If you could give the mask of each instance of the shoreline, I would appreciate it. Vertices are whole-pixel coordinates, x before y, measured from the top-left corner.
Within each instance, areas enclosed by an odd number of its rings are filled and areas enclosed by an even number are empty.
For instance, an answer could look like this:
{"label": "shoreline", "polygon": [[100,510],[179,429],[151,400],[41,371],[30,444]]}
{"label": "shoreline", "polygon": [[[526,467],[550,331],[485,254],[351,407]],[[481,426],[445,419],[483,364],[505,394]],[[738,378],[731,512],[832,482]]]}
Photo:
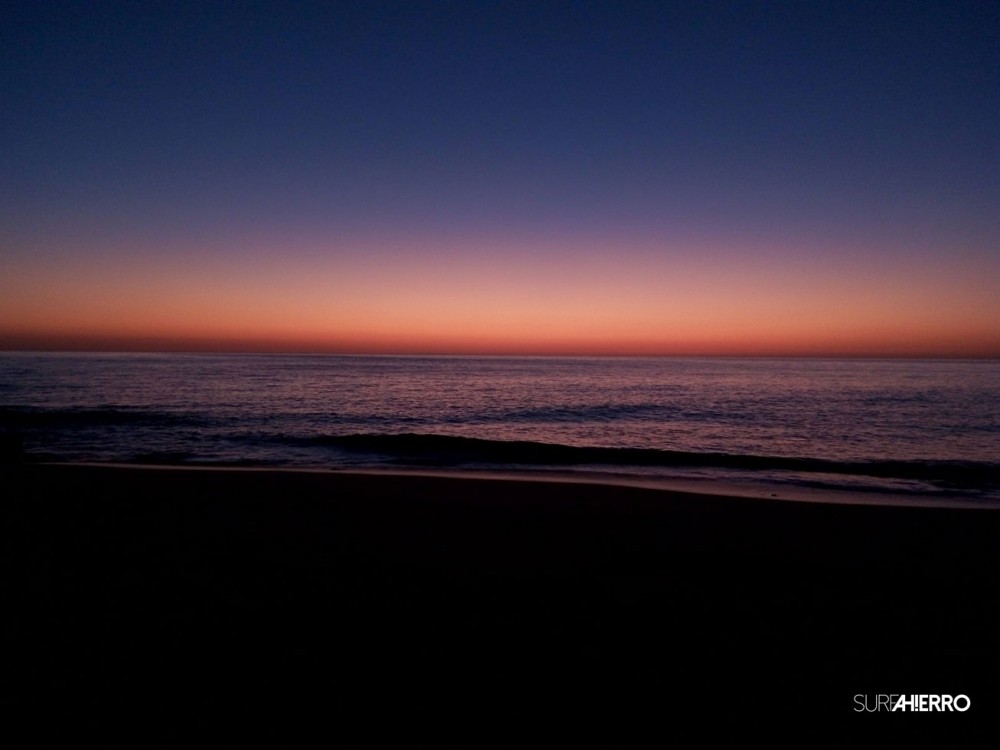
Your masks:
{"label": "shoreline", "polygon": [[649,476],[610,471],[588,470],[543,469],[535,467],[503,469],[391,467],[333,467],[202,464],[161,464],[85,461],[37,461],[23,464],[35,466],[72,466],[143,470],[170,470],[297,473],[342,475],[415,477],[510,482],[535,482],[549,484],[587,484],[655,491],[671,494],[825,504],[981,510],[1000,510],[1000,498],[990,497],[973,499],[961,494],[904,493],[872,489],[820,488],[781,484],[728,481],[722,479]]}

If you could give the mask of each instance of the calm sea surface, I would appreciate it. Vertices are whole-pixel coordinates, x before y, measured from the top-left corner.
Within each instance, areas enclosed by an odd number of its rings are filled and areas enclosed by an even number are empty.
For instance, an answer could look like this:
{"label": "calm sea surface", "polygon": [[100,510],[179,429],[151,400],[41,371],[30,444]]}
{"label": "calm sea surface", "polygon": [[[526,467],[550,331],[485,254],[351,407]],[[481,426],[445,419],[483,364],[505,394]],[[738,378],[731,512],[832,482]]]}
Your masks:
{"label": "calm sea surface", "polygon": [[320,467],[415,467],[608,472],[645,477],[726,481],[984,499],[1000,498],[1000,361],[828,360],[802,359],[363,357],[342,356],[0,353],[0,430],[22,444],[27,460],[53,460]]}

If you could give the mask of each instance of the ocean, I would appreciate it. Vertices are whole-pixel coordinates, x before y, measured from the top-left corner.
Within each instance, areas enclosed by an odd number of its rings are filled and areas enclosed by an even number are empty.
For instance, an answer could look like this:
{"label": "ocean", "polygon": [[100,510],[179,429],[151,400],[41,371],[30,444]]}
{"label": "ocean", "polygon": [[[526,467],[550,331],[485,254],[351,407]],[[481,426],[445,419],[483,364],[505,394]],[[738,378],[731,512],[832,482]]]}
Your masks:
{"label": "ocean", "polygon": [[1000,499],[1000,361],[687,358],[602,358],[40,353],[0,353],[0,432],[20,460],[315,468],[555,473],[684,484],[689,487],[727,487],[782,496],[811,491],[891,494],[901,498],[995,502]]}

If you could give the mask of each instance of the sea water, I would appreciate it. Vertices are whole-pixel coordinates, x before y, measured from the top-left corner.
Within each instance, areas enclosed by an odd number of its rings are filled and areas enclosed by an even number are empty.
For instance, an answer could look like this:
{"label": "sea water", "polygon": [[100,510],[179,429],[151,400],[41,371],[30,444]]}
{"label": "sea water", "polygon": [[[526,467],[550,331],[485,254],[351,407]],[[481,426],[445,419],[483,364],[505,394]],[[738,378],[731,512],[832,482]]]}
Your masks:
{"label": "sea water", "polygon": [[22,459],[201,465],[243,465],[322,468],[394,468],[584,472],[648,478],[727,481],[764,486],[794,486],[984,499],[1000,499],[1000,361],[688,358],[407,357],[394,356],[14,353],[0,353],[0,430],[23,449]]}

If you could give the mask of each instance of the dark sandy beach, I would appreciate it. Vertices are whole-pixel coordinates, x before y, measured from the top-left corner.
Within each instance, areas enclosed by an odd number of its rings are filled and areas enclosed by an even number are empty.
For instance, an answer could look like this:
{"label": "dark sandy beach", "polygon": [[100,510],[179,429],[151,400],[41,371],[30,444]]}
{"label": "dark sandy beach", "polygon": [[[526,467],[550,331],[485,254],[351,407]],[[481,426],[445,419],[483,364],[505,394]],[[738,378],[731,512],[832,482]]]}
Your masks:
{"label": "dark sandy beach", "polygon": [[[698,495],[609,485],[346,473],[23,465],[4,467],[6,670],[14,691],[13,715],[40,737],[59,732],[74,737],[124,735],[142,742],[209,735],[286,739],[307,731],[341,746],[408,745],[563,744],[585,736],[613,746],[666,745],[680,729],[754,733],[821,744],[828,739],[935,730],[970,740],[996,719],[1000,705],[1000,653],[997,636],[1000,511],[839,505]],[[973,704],[964,714],[856,713],[855,694],[966,693]]]}

